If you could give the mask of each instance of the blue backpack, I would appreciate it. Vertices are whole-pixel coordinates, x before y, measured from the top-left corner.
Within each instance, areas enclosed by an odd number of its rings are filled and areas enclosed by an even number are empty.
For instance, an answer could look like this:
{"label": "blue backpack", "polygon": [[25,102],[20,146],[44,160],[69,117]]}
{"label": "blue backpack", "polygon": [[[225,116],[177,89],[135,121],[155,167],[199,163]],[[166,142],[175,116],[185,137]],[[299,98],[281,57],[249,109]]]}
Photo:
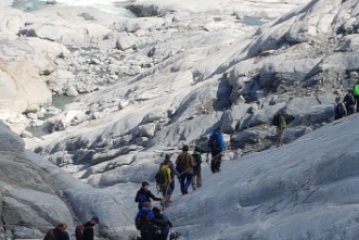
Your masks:
{"label": "blue backpack", "polygon": [[139,195],[138,195],[137,199],[138,201],[139,209],[143,209],[142,208],[147,199],[145,195],[141,194]]}

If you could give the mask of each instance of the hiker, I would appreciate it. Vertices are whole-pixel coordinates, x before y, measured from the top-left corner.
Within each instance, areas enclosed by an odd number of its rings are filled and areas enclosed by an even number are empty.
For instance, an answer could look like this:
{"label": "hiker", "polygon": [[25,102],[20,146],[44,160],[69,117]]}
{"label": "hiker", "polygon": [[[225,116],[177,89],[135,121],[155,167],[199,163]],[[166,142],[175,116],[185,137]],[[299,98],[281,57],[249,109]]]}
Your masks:
{"label": "hiker", "polygon": [[202,160],[200,149],[197,147],[196,146],[192,155],[192,156],[194,160],[195,165],[193,169],[194,171],[192,183],[192,186],[193,190],[197,190],[195,189],[198,188],[202,186],[201,168]]}
{"label": "hiker", "polygon": [[341,99],[340,97],[336,97],[335,100],[334,112],[334,116],[335,120],[339,119],[345,116],[347,116],[347,110],[344,103],[340,101],[342,100]]}
{"label": "hiker", "polygon": [[56,240],[55,237],[54,232],[51,230],[49,230],[46,234],[44,238],[44,240]]}
{"label": "hiker", "polygon": [[145,202],[151,202],[151,199],[155,201],[162,201],[162,198],[158,198],[153,195],[149,189],[148,191],[148,189],[150,185],[148,181],[144,181],[143,180],[142,185],[141,189],[137,192],[135,199],[135,202],[138,202],[138,209],[141,210]]}
{"label": "hiker", "polygon": [[359,110],[359,80],[354,87],[353,89],[353,93],[356,103],[356,111],[358,114]]}
{"label": "hiker", "polygon": [[141,236],[141,240],[153,240],[157,239],[155,237],[157,229],[155,225],[154,224],[154,214],[151,210],[152,206],[151,202],[145,202],[143,205],[142,209],[140,209],[135,218],[135,225],[138,230],[140,230]]}
{"label": "hiker", "polygon": [[160,188],[160,192],[162,192],[164,201],[163,204],[166,208],[171,201],[170,198],[172,193],[171,190],[170,184],[172,180],[171,176],[171,172],[170,165],[171,161],[168,159],[166,159],[162,165],[160,167],[157,172],[155,177],[157,183]]}
{"label": "hiker", "polygon": [[188,189],[190,186],[192,181],[193,173],[193,168],[195,164],[192,157],[188,152],[190,148],[186,145],[184,145],[182,149],[182,153],[178,155],[176,162],[176,167],[177,171],[181,173],[180,179],[181,189],[182,194],[184,195],[188,193]]}
{"label": "hiker", "polygon": [[224,140],[220,127],[218,126],[215,131],[211,134],[210,139],[209,137],[207,148],[208,152],[211,152],[212,157],[211,164],[211,169],[212,173],[216,173],[220,171],[221,161],[222,154],[220,153],[225,150],[226,150],[226,146]]}
{"label": "hiker", "polygon": [[348,89],[348,91],[344,98],[343,102],[344,102],[347,112],[348,115],[350,115],[354,113],[355,109],[355,102],[356,102],[354,97],[353,95],[353,91],[352,89]]}
{"label": "hiker", "polygon": [[171,227],[172,229],[172,224],[169,220],[167,215],[161,213],[160,209],[156,207],[155,206],[152,210],[154,214],[155,224],[159,226],[160,227],[160,231],[158,231],[158,233],[156,237],[156,240],[166,240],[169,234],[169,231]]}
{"label": "hiker", "polygon": [[[174,192],[175,186],[175,181],[173,180],[175,176],[180,177],[180,173],[176,170],[175,166],[171,160],[169,165],[171,172],[171,177],[172,181],[170,182],[171,194]],[[170,160],[171,154],[167,153],[165,156],[165,160],[161,163],[162,166],[167,159]]]}
{"label": "hiker", "polygon": [[277,125],[278,141],[277,146],[278,148],[282,146],[283,145],[283,141],[284,129],[287,127],[286,118],[287,113],[284,109],[280,114],[276,115],[273,119],[273,123],[276,127]]}
{"label": "hiker", "polygon": [[49,230],[44,238],[44,240],[70,240],[69,235],[66,231],[67,227],[67,224],[63,222],[60,222],[57,227],[51,230]]}
{"label": "hiker", "polygon": [[78,225],[75,230],[75,234],[76,240],[94,240],[94,231],[93,227],[99,223],[99,219],[97,216],[93,216],[90,221],[81,225]]}

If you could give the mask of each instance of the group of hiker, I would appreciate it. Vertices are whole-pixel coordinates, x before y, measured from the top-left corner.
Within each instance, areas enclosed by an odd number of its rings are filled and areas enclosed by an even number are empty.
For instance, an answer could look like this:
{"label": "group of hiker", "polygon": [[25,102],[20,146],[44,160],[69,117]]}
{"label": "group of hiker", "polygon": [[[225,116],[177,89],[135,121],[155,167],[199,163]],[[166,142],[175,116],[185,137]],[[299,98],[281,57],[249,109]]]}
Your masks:
{"label": "group of hiker", "polygon": [[[141,240],[167,240],[172,224],[169,220],[166,214],[161,214],[161,210],[157,207],[152,207],[151,200],[161,202],[162,209],[165,209],[172,202],[171,197],[175,187],[175,177],[177,177],[180,183],[180,190],[182,195],[186,195],[191,185],[194,191],[202,186],[201,164],[202,164],[201,150],[199,147],[195,147],[192,154],[189,153],[189,147],[184,145],[181,152],[177,157],[175,164],[170,160],[171,155],[166,153],[164,161],[160,165],[155,177],[156,182],[158,189],[162,194],[163,198],[156,197],[149,189],[150,183],[147,181],[143,181],[141,187],[138,191],[135,197],[135,202],[137,202],[139,211],[136,216],[135,221],[135,225],[141,234]],[[212,173],[216,173],[220,172],[221,160],[222,151],[226,150],[226,145],[222,134],[218,126],[211,135],[208,141],[207,148],[207,163],[208,161],[208,155],[210,152],[212,156],[211,165],[211,169]],[[178,233],[170,233],[170,239],[174,240],[178,239],[179,235]]]}
{"label": "group of hiker", "polygon": [[[94,231],[93,227],[99,223],[99,219],[97,216],[93,216],[89,221],[83,224],[79,225],[75,228],[75,232],[76,240],[94,240]],[[57,226],[56,228],[49,230],[46,234],[44,238],[44,240],[68,240],[70,239],[69,235],[66,230],[68,226],[65,222],[60,222]]]}
{"label": "group of hiker", "polygon": [[[341,97],[336,97],[335,99],[334,110],[334,119],[336,120],[355,113],[355,112],[359,112],[359,80],[356,85],[355,85],[353,89],[348,89],[343,101],[341,101]],[[287,112],[284,110],[277,115],[273,117],[273,123],[277,128],[278,140],[277,147],[281,147],[283,144],[283,136],[284,130],[287,126]]]}
{"label": "group of hiker", "polygon": [[352,114],[356,112],[358,113],[359,111],[359,80],[354,87],[352,88],[354,89],[348,89],[348,90],[342,102],[340,97],[335,97],[334,116],[335,120],[339,119]]}

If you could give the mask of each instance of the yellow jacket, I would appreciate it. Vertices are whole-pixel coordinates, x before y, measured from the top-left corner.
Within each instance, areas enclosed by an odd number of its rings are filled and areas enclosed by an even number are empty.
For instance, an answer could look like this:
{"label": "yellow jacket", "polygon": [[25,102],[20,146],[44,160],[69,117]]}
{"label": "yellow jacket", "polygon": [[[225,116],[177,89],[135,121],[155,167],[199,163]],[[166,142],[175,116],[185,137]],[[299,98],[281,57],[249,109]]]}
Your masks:
{"label": "yellow jacket", "polygon": [[162,184],[159,184],[159,186],[168,186],[171,182],[172,181],[171,174],[171,170],[169,166],[167,165],[162,165],[158,171],[158,172],[161,171],[164,173],[166,181]]}

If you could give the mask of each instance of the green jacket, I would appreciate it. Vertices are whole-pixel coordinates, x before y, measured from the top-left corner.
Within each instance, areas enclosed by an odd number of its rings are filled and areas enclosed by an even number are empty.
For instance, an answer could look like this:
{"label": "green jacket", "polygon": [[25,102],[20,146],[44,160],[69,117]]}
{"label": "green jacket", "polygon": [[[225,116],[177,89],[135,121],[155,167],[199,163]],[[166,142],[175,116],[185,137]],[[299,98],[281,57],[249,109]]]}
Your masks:
{"label": "green jacket", "polygon": [[359,96],[359,84],[356,84],[353,89],[353,95],[355,96]]}
{"label": "green jacket", "polygon": [[279,120],[280,124],[279,124],[278,128],[281,130],[285,129],[287,126],[286,120],[283,114],[281,114],[279,118]]}
{"label": "green jacket", "polygon": [[202,162],[201,153],[194,151],[192,155],[193,158],[196,165],[194,168],[194,174],[202,173],[201,172],[201,166]]}

